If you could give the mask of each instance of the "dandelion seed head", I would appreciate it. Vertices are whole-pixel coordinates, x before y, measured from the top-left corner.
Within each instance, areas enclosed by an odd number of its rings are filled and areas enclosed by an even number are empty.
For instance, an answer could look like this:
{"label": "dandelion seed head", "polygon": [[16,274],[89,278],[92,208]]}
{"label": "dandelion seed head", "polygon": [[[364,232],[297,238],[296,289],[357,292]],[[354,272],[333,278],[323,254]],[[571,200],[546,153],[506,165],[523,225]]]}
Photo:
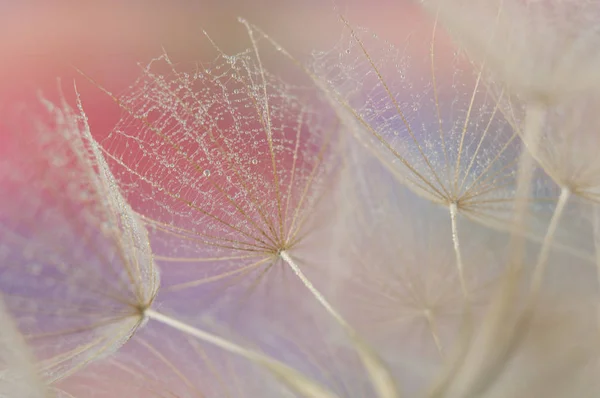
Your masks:
{"label": "dandelion seed head", "polygon": [[156,261],[170,268],[167,285],[176,291],[207,285],[221,286],[230,284],[252,290],[264,283],[257,283],[278,267],[278,253],[296,248],[305,236],[313,210],[331,186],[338,163],[335,148],[338,131],[335,118],[314,106],[319,97],[305,88],[293,85],[265,70],[255,52],[247,51],[234,55],[227,55],[215,46],[216,56],[211,65],[203,65],[203,76],[197,78],[185,66],[173,63],[166,55],[153,60],[127,94],[116,100],[126,114],[103,144],[118,178],[141,185],[129,197],[133,203],[146,203],[137,209],[151,228]]}
{"label": "dandelion seed head", "polygon": [[[328,93],[340,106],[342,117],[357,139],[372,150],[377,157],[392,170],[400,182],[408,186],[415,192],[431,201],[447,207],[454,203],[462,215],[499,228],[506,228],[512,209],[518,156],[522,149],[520,138],[503,114],[497,98],[489,94],[480,69],[473,69],[464,56],[455,56],[445,64],[437,54],[448,52],[448,44],[440,31],[432,28],[431,41],[410,38],[399,47],[384,44],[367,31],[356,28],[346,22],[346,32],[338,48],[317,55],[313,67],[316,75],[329,82]],[[354,50],[351,56],[346,56],[344,49],[348,42]]]}
{"label": "dandelion seed head", "polygon": [[41,100],[45,111],[27,113],[26,118],[11,126],[7,140],[12,150],[0,167],[0,185],[14,193],[1,199],[0,234],[4,250],[0,268],[0,289],[4,295],[7,307],[14,316],[19,328],[36,356],[42,374],[48,382],[58,380],[117,349],[129,339],[141,320],[140,308],[150,304],[156,293],[158,282],[144,227],[123,198],[103,158],[99,148],[90,135],[85,117],[63,104],[57,105]]}
{"label": "dandelion seed head", "polygon": [[[0,396],[16,380],[29,380],[27,394],[53,393],[61,397],[317,397],[321,398],[426,396],[447,398],[525,396],[597,396],[598,272],[595,265],[600,239],[600,212],[597,207],[595,129],[596,51],[590,47],[597,30],[580,10],[594,11],[591,2],[510,0],[473,3],[459,15],[465,1],[424,1],[437,15],[428,38],[411,36],[395,47],[342,18],[345,33],[338,46],[302,64],[258,27],[240,19],[248,31],[249,49],[229,56],[207,37],[216,54],[212,61],[184,65],[164,54],[148,63],[131,89],[118,97],[90,78],[122,111],[123,117],[102,143],[93,140],[78,94],[76,113],[64,104],[41,101],[51,121],[37,119],[16,132],[0,162],[0,185],[12,194],[0,197],[0,288],[17,327],[0,329]],[[269,68],[268,51],[279,54],[308,78],[295,83]],[[0,324],[11,324],[0,305]],[[461,47],[451,45],[446,27]],[[578,71],[570,86],[565,76]]]}

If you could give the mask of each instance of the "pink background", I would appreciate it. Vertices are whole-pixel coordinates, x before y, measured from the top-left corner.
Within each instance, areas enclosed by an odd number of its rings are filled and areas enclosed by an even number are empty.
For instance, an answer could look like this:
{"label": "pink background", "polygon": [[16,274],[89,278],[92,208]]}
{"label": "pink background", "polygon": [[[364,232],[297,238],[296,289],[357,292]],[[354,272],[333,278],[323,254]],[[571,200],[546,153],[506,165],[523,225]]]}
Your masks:
{"label": "pink background", "polygon": [[[338,20],[332,2],[320,0],[295,1],[289,0],[244,0],[102,1],[29,1],[5,0],[0,3],[0,55],[0,114],[7,112],[21,99],[28,98],[38,89],[42,89],[46,97],[54,98],[56,91],[56,78],[61,76],[63,88],[69,98],[72,91],[72,78],[77,77],[88,115],[94,124],[94,134],[101,135],[115,123],[118,111],[99,90],[84,82],[72,66],[81,69],[114,92],[124,89],[138,74],[138,62],[144,64],[151,58],[161,54],[161,45],[174,58],[181,61],[202,59],[209,47],[202,33],[203,28],[225,51],[233,53],[249,45],[243,26],[237,22],[237,17],[242,16],[273,36],[291,52],[299,57],[306,56],[313,48],[328,49],[339,38],[342,26]],[[338,7],[354,24],[375,29],[380,36],[393,41],[404,37],[403,33],[415,30],[422,22],[420,15],[407,0],[387,0],[369,1],[351,0]]]}

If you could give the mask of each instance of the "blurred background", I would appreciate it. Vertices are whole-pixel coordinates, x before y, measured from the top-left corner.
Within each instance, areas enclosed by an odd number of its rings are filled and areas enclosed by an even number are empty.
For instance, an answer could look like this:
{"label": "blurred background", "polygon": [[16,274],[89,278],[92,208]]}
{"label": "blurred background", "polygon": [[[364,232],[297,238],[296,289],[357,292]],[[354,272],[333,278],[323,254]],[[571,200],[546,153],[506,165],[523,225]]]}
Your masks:
{"label": "blurred background", "polygon": [[[81,70],[115,93],[125,89],[139,73],[139,63],[143,65],[166,50],[172,59],[179,61],[211,61],[213,54],[203,34],[204,29],[225,52],[233,53],[248,47],[250,43],[243,26],[236,20],[240,16],[259,26],[277,40],[297,58],[307,57],[313,49],[324,50],[331,48],[340,37],[342,26],[337,16],[341,12],[356,26],[365,26],[392,42],[402,43],[408,32],[414,33],[423,23],[423,17],[409,0],[316,0],[109,0],[97,1],[65,0],[35,1],[0,0],[0,115],[10,113],[15,105],[31,99],[36,90],[42,90],[45,96],[54,99],[57,92],[57,78],[61,78],[61,84],[68,98],[72,99],[72,80],[83,81],[75,68]],[[119,111],[101,91],[84,81],[78,85],[95,133],[101,136],[117,121]],[[424,35],[430,33],[430,25],[426,24]]]}

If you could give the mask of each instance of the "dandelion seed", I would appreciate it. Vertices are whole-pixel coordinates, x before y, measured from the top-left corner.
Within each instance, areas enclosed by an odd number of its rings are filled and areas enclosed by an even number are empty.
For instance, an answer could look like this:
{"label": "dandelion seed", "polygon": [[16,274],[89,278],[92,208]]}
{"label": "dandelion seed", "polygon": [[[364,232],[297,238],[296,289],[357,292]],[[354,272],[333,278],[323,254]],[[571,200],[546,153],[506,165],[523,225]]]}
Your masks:
{"label": "dandelion seed", "polygon": [[[528,145],[532,156],[545,172],[557,184],[559,191],[558,200],[541,249],[536,264],[537,275],[532,283],[532,292],[539,290],[552,243],[557,235],[567,232],[580,241],[585,242],[594,235],[592,223],[586,222],[581,215],[591,211],[580,202],[597,205],[600,197],[597,193],[599,188],[597,152],[592,148],[597,147],[599,136],[596,131],[597,127],[597,114],[596,107],[598,103],[596,93],[587,93],[548,107],[543,121],[540,127],[541,134],[537,142],[531,142],[523,128],[526,110],[526,105],[515,99],[506,102],[505,114],[510,117],[511,122]],[[569,217],[570,221],[562,221],[565,215]]]}
{"label": "dandelion seed", "polygon": [[[487,160],[498,168],[490,173],[499,177],[508,168],[513,169],[506,172],[505,180],[500,177],[501,184],[497,181],[491,184],[493,192],[494,187],[498,189],[500,193],[508,194],[506,204],[487,207],[484,204],[481,218],[470,217],[481,224],[491,226],[500,230],[508,231],[521,237],[526,236],[531,238],[536,243],[544,240],[537,233],[531,237],[528,232],[524,232],[529,223],[530,209],[535,213],[540,207],[546,208],[545,203],[553,203],[556,197],[550,196],[542,196],[545,191],[543,182],[535,180],[536,174],[535,165],[528,160],[523,163],[523,158],[527,159],[528,152],[520,149],[521,144],[513,146],[517,151],[507,151],[504,158],[495,160],[495,154],[503,152],[502,145],[498,147],[480,146],[476,142],[483,142],[482,136],[506,139],[506,133],[514,139],[510,142],[518,142],[519,138],[515,134],[515,130],[502,111],[502,97],[486,88],[489,83],[483,69],[476,69],[476,77],[475,82],[481,82],[481,87],[475,83],[475,90],[465,89],[465,85],[472,88],[473,80],[454,79],[450,86],[451,90],[461,92],[464,88],[466,97],[462,103],[472,105],[460,106],[461,101],[447,102],[445,106],[452,103],[451,109],[458,109],[459,120],[458,137],[461,137],[460,131],[465,131],[465,141],[461,138],[453,142],[461,144],[453,148],[455,152],[449,151],[449,146],[438,144],[439,148],[446,148],[447,153],[454,156],[462,151],[467,152],[459,157],[466,159],[456,162],[456,158],[449,157],[453,162],[438,161],[445,158],[442,150],[436,151],[437,158],[429,162],[435,167],[427,165],[428,156],[435,156],[430,152],[436,147],[430,143],[435,142],[431,139],[423,139],[421,148],[426,148],[427,157],[422,157],[420,165],[418,156],[416,163],[413,158],[407,157],[411,162],[402,162],[405,153],[401,151],[402,157],[395,156],[393,152],[386,157],[384,151],[372,150],[373,146],[377,147],[378,142],[377,135],[371,134],[355,134],[360,142],[368,148],[381,160],[383,164],[401,166],[408,168],[407,164],[418,166],[417,170],[427,177],[435,172],[445,184],[437,185],[431,182],[437,182],[434,178],[422,179],[418,176],[412,176],[412,180],[405,177],[411,176],[410,169],[402,174],[396,173],[397,177],[416,192],[432,201],[436,202],[434,195],[427,191],[428,187],[424,182],[428,182],[444,193],[443,187],[450,192],[455,188],[454,180],[461,181],[461,176],[473,174],[481,176],[481,169],[477,170],[474,166],[483,159],[484,165]],[[526,312],[519,316],[514,314],[519,307],[519,289],[521,278],[525,274],[512,272],[520,268],[509,267],[507,274],[503,276],[501,286],[501,294],[493,297],[486,315],[480,328],[474,328],[473,322],[467,322],[466,331],[462,331],[458,344],[458,350],[457,359],[450,359],[447,371],[442,373],[440,383],[433,386],[429,397],[485,396],[492,384],[495,393],[490,396],[503,396],[497,394],[505,385],[513,385],[511,381],[504,380],[501,376],[513,357],[519,355],[519,345],[527,334],[527,330],[533,329],[532,322],[528,318],[531,312]],[[329,53],[324,56],[331,56],[323,61],[323,55],[317,57],[317,66],[312,70],[304,66],[285,50],[280,52],[307,74],[328,98],[333,106],[337,108],[343,120],[355,131],[369,131],[369,126],[373,128],[380,126],[374,122],[372,126],[362,121],[374,121],[385,127],[385,122],[392,119],[380,108],[392,95],[384,88],[380,88],[384,83],[379,79],[385,75],[386,69],[379,65],[388,64],[371,55],[370,46],[366,45],[356,44],[359,40],[354,37],[349,42],[357,47],[358,53],[367,57],[366,67],[371,73],[356,72],[353,68],[361,69],[359,63],[348,62],[344,55],[345,51],[339,51],[339,59]],[[573,296],[573,292],[586,291],[579,298],[586,297],[589,293],[589,272],[581,272],[584,268],[565,270],[564,263],[573,261],[558,258],[553,255],[554,264],[558,273],[553,275],[554,294],[558,293],[561,297],[573,299],[572,304],[576,306],[578,301]],[[536,112],[535,103],[529,116],[528,129],[531,137],[539,136],[539,127],[545,116],[542,112]],[[340,76],[340,69],[349,75],[359,77],[355,79],[345,77],[337,80],[326,73],[329,60],[336,65],[331,70],[333,76]],[[515,256],[509,249],[504,252],[513,256],[512,263],[518,260],[522,266],[528,262],[522,254]],[[456,210],[460,210],[459,202],[447,199],[442,202],[451,214],[451,205],[455,204]],[[572,251],[569,247],[560,247],[576,257],[583,254],[582,258],[588,262],[587,256],[576,249]],[[471,164],[466,160],[468,154],[474,157],[473,165],[466,168],[469,172],[465,173],[464,164]],[[414,123],[411,119],[409,125],[424,126],[422,130],[427,134],[426,124],[421,121]],[[411,93],[419,86],[410,84],[402,93]],[[415,144],[419,143],[420,136],[415,135],[414,139],[406,133],[408,144],[412,139]],[[464,121],[474,121],[472,129],[461,130],[459,126],[470,126]],[[492,134],[487,133],[490,126],[504,126]],[[448,122],[447,115],[443,113],[444,118],[437,117],[433,120],[443,120],[438,123],[443,127],[442,121]],[[277,43],[267,35],[261,32],[263,36],[276,47]],[[425,97],[418,93],[414,98],[418,104]],[[440,165],[447,164],[446,174],[439,172],[444,168],[436,169]],[[418,77],[408,75],[408,81],[421,81]],[[386,79],[385,83],[392,87],[396,80]],[[410,144],[415,150],[412,154],[419,155],[419,149],[416,145]],[[429,62],[424,65],[431,65],[434,52],[430,51]],[[525,251],[526,241],[522,240],[524,253],[531,253],[529,249]],[[404,103],[398,99],[397,104],[404,110]],[[513,379],[515,383],[520,383],[522,379],[517,376]],[[462,145],[469,142],[466,137],[471,138],[475,144]],[[457,112],[453,112],[448,120],[453,121]],[[365,97],[361,97],[361,87],[365,87]],[[415,181],[423,180],[423,186],[415,185]],[[489,106],[480,110],[476,108],[481,104]],[[594,387],[587,385],[584,390],[592,391]],[[487,193],[485,189],[477,193],[483,196]],[[574,275],[578,275],[577,282],[571,280]],[[374,78],[375,83],[369,82],[368,77]],[[569,271],[569,277],[561,273]],[[406,150],[406,147],[398,145],[400,149]],[[377,209],[378,203],[373,203],[373,207]],[[438,79],[433,72],[433,81]],[[434,105],[431,114],[436,114]],[[458,254],[455,261],[460,264]],[[441,136],[436,140],[440,141],[445,137]],[[378,140],[383,144],[388,140]],[[422,315],[427,315],[428,311],[423,311]],[[434,100],[431,104],[440,103]],[[431,133],[438,130],[432,128]],[[387,50],[384,54],[391,54]],[[536,193],[539,188],[541,194]],[[458,179],[452,177],[458,175]],[[533,379],[527,379],[527,383]],[[562,283],[567,281],[566,286]],[[370,143],[368,137],[372,138]],[[584,269],[589,270],[589,266]],[[393,167],[389,168],[394,171]]]}
{"label": "dandelion seed", "polygon": [[[168,290],[180,290],[235,276],[257,277],[280,261],[280,253],[294,248],[301,240],[312,210],[329,187],[330,175],[335,172],[333,142],[337,126],[324,120],[294,95],[294,89],[254,66],[253,61],[247,54],[240,54],[228,67],[235,79],[230,76],[199,80],[179,91],[172,88],[181,84],[180,73],[165,55],[151,63],[128,97],[116,100],[128,113],[105,143],[108,152],[122,174],[135,177],[145,186],[154,203],[156,211],[144,209],[145,221],[160,231],[156,239],[169,242],[165,249],[178,243],[177,252],[198,253],[196,258],[157,252],[155,257],[169,267],[171,277],[180,274],[186,282],[170,284]],[[125,141],[137,155],[133,160],[120,151]],[[153,68],[167,68],[172,79],[160,79]],[[175,162],[175,169],[156,167],[152,163],[160,164],[164,161]],[[208,261],[213,265],[192,267],[184,265]],[[144,118],[144,109],[155,109],[153,116]],[[198,175],[211,175],[211,179],[201,180]],[[161,213],[168,215],[162,219],[152,215]],[[193,275],[209,275],[194,280]],[[264,163],[262,168],[249,167]],[[222,62],[222,53],[217,62]]]}
{"label": "dandelion seed", "polygon": [[[443,210],[413,194],[395,181],[376,159],[365,158],[363,153],[351,162],[355,170],[347,180],[345,200],[349,214],[341,218],[343,235],[340,239],[340,259],[336,262],[344,266],[336,272],[337,278],[331,294],[349,320],[381,352],[409,396],[420,396],[434,380],[450,356],[460,348],[457,337],[467,321],[472,322],[475,315],[479,318],[486,308],[506,259],[498,255],[505,243],[496,232],[472,223],[465,230],[464,273],[469,291],[464,296],[461,281],[455,271],[453,243],[447,238],[452,226],[441,223],[447,216]],[[374,199],[372,191],[381,194]]]}
{"label": "dandelion seed", "polygon": [[142,310],[152,303],[158,284],[158,276],[153,266],[145,230],[119,193],[115,182],[92,139],[84,117],[76,114],[66,106],[58,107],[44,100],[49,121],[40,116],[31,123],[23,119],[18,127],[13,127],[7,140],[10,147],[10,156],[2,159],[0,167],[0,185],[11,195],[3,195],[0,201],[0,237],[4,248],[0,268],[0,290],[4,295],[7,306],[40,362],[41,370],[46,379],[51,382],[65,377],[99,357],[109,354],[128,340],[143,320]]}
{"label": "dandelion seed", "polygon": [[[250,366],[257,366],[274,375],[290,389],[304,395],[337,398],[324,388],[280,361],[188,324],[151,308],[159,287],[158,273],[154,266],[148,238],[141,222],[122,197],[102,155],[101,149],[91,136],[84,113],[77,115],[64,102],[60,108],[44,100],[52,121],[47,124],[40,123],[27,132],[26,140],[20,133],[10,142],[13,158],[5,159],[0,170],[0,183],[15,194],[9,198],[2,198],[0,220],[4,247],[1,271],[0,287],[24,337],[30,344],[36,356],[36,366],[47,383],[64,387],[89,371],[88,367],[101,363],[135,342],[144,346],[189,387],[193,387],[183,374],[176,370],[177,365],[166,359],[138,336],[142,326],[150,320],[155,325],[162,325],[186,338],[194,338],[244,359]],[[57,169],[51,159],[58,152],[69,160]],[[172,338],[165,333],[156,340],[164,342]],[[79,195],[78,190],[87,190],[87,195]],[[83,111],[78,98],[79,111]]]}
{"label": "dandelion seed", "polygon": [[[594,2],[566,1],[529,1],[497,0],[483,1],[474,5],[469,2],[448,0],[438,1],[423,0],[422,5],[438,17],[475,61],[484,66],[489,71],[491,84],[505,88],[510,96],[517,95],[527,104],[523,124],[523,135],[527,141],[530,151],[535,152],[541,143],[545,121],[550,106],[577,96],[583,92],[600,88],[600,76],[597,72],[600,62],[598,20],[600,9]],[[535,165],[528,151],[524,151],[520,157],[516,191],[517,198],[524,196],[530,191]],[[525,203],[518,200],[514,218],[515,230],[523,229],[523,220],[527,212]],[[515,254],[514,263],[521,262],[522,246],[516,239],[513,250]],[[546,256],[543,249],[539,259]]]}
{"label": "dandelion seed", "polygon": [[[434,26],[432,42],[422,62],[414,56],[409,64],[405,59],[411,54],[426,51],[408,42],[403,54],[391,47],[387,49],[352,27],[344,20],[355,57],[345,57],[343,52],[336,49],[318,56],[314,66],[315,74],[330,82],[327,93],[338,101],[349,125],[354,127],[356,139],[372,149],[374,154],[405,184],[415,192],[433,202],[446,207],[452,227],[451,239],[454,243],[456,268],[465,297],[469,289],[465,282],[458,225],[458,213],[490,227],[508,230],[515,201],[515,172],[521,144],[517,134],[505,119],[496,100],[486,90],[480,70],[471,79],[467,61],[460,58],[453,59],[450,73],[439,66],[436,57],[436,47],[439,43],[438,34]],[[409,75],[410,86],[393,66],[397,64],[407,65],[401,71],[402,76]],[[431,72],[423,77],[422,70],[426,67]]]}
{"label": "dandelion seed", "polygon": [[[308,279],[298,258],[298,249],[311,233],[318,205],[333,186],[340,163],[335,151],[335,141],[339,124],[335,118],[309,105],[317,99],[273,76],[264,69],[253,34],[249,29],[253,49],[235,56],[227,56],[213,43],[219,55],[211,68],[227,63],[228,75],[213,74],[212,78],[186,85],[175,65],[164,54],[148,66],[128,97],[117,98],[105,90],[128,115],[119,124],[105,145],[111,158],[121,169],[125,178],[136,178],[144,184],[157,205],[155,211],[144,209],[145,221],[161,232],[153,239],[165,241],[164,247],[192,254],[186,256],[157,253],[155,257],[184,280],[165,287],[165,291],[176,292],[216,282],[230,284],[244,295],[240,300],[246,301],[257,288],[275,289],[286,288],[273,274],[283,275],[291,270],[322,305],[351,335],[370,374],[377,375],[381,398],[397,396],[392,382],[383,365]],[[197,176],[208,164],[216,175],[227,177],[199,182]],[[127,147],[122,142],[128,142],[144,159],[132,161],[119,148]],[[160,163],[163,158],[177,163],[176,170],[144,166],[148,163]],[[170,80],[159,78],[161,66],[171,76]],[[283,300],[292,300],[296,296],[286,291]],[[260,168],[247,167],[253,164],[265,164]],[[153,214],[166,214],[166,220]],[[146,110],[152,110],[152,114],[146,118]],[[183,149],[192,156],[182,155]],[[253,141],[259,145],[248,146]]]}

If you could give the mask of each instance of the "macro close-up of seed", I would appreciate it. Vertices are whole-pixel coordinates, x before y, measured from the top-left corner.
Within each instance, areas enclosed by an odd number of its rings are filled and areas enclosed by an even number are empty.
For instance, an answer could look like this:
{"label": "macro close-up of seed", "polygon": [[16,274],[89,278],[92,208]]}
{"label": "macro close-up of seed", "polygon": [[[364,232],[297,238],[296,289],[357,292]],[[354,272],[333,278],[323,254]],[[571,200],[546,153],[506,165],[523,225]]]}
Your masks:
{"label": "macro close-up of seed", "polygon": [[600,3],[589,0],[340,0],[330,1],[208,0],[73,2],[8,1],[0,6],[0,49],[4,55],[0,71],[0,398],[586,398],[600,395]]}

